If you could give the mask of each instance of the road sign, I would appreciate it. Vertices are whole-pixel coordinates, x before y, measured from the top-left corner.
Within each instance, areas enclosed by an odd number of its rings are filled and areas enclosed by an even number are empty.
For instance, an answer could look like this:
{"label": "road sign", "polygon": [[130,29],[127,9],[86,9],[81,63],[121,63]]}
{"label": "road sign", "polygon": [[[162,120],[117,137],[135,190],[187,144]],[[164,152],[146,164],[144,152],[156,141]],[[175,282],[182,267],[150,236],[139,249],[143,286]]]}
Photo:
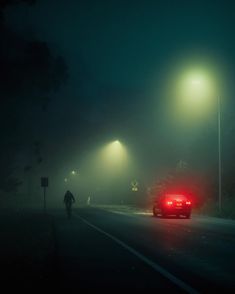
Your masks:
{"label": "road sign", "polygon": [[48,187],[49,181],[48,182],[48,177],[41,177],[41,187]]}
{"label": "road sign", "polygon": [[188,165],[187,162],[183,161],[184,160],[179,160],[179,162],[177,164],[176,169],[180,170],[184,170],[187,169]]}
{"label": "road sign", "polygon": [[138,190],[138,187],[139,183],[135,180],[134,179],[131,183],[131,190],[135,192],[139,191]]}

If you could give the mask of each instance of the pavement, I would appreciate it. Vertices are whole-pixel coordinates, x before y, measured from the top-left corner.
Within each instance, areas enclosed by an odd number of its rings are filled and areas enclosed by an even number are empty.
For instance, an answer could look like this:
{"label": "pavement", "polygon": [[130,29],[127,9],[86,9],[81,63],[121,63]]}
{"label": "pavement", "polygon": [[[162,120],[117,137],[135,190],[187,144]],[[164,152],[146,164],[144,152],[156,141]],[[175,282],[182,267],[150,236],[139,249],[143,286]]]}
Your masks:
{"label": "pavement", "polygon": [[46,215],[42,212],[38,211],[18,211],[6,210],[0,212],[0,243],[1,285],[7,292],[18,290],[34,289],[40,291],[49,286],[54,268],[55,246],[53,227],[53,217],[50,215]]}
{"label": "pavement", "polygon": [[40,211],[2,212],[0,218],[0,254],[2,271],[1,278],[2,282],[9,290],[16,285],[20,289],[28,291],[65,290],[74,293],[87,293],[92,291],[108,293],[108,292],[157,290],[163,291],[167,293],[210,293],[214,291],[230,293],[235,291],[234,271],[235,251],[235,221],[193,215],[191,219],[161,218],[154,218],[150,211],[125,207],[104,206],[94,207],[80,207],[73,210],[72,218],[68,219],[63,209],[48,210],[46,215]]}

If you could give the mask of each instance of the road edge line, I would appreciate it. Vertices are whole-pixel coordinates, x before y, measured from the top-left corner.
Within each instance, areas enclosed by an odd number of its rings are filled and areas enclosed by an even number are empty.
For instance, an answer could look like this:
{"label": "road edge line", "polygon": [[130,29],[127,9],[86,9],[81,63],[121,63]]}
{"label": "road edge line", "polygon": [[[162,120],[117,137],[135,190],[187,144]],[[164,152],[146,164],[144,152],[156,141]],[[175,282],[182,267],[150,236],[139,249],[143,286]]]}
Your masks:
{"label": "road edge line", "polygon": [[188,293],[193,294],[198,294],[199,292],[178,278],[176,277],[168,271],[139,252],[122,241],[114,236],[108,233],[96,226],[91,223],[82,217],[78,215],[75,216],[81,219],[81,220],[89,226],[111,239],[122,247],[124,248],[137,257],[153,269],[169,280],[180,288]]}

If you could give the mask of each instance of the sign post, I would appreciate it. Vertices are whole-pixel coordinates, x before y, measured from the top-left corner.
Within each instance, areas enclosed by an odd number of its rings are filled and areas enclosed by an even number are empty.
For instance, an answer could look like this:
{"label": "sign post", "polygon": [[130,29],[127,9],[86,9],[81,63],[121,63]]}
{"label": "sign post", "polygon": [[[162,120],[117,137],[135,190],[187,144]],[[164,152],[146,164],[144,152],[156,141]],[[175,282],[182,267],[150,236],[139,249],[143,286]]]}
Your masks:
{"label": "sign post", "polygon": [[43,187],[43,194],[44,198],[42,199],[44,199],[43,204],[44,202],[44,213],[46,210],[46,189],[48,186],[48,177],[41,177],[41,187]]}

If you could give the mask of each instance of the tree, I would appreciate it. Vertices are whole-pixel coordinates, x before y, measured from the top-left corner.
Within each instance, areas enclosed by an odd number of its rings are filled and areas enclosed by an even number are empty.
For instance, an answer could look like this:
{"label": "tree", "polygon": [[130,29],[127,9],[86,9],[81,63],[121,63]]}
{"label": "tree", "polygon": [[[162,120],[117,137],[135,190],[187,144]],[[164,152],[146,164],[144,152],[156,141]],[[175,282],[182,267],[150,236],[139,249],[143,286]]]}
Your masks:
{"label": "tree", "polygon": [[[61,56],[54,56],[47,43],[40,40],[28,40],[7,27],[4,21],[4,9],[8,6],[22,3],[33,4],[35,0],[2,0],[0,3],[0,31],[1,35],[0,56],[0,64],[1,68],[0,75],[0,94],[1,98],[0,119],[1,126],[4,126],[1,139],[5,143],[0,146],[0,161],[1,167],[0,190],[7,191],[14,190],[21,183],[13,177],[17,155],[30,141],[29,135],[23,126],[33,124],[28,115],[36,104],[45,112],[47,105],[50,101],[50,94],[58,90],[61,85],[68,79],[68,72],[66,64],[64,60]],[[42,156],[38,147],[38,151],[37,158],[39,164],[42,160]]]}

